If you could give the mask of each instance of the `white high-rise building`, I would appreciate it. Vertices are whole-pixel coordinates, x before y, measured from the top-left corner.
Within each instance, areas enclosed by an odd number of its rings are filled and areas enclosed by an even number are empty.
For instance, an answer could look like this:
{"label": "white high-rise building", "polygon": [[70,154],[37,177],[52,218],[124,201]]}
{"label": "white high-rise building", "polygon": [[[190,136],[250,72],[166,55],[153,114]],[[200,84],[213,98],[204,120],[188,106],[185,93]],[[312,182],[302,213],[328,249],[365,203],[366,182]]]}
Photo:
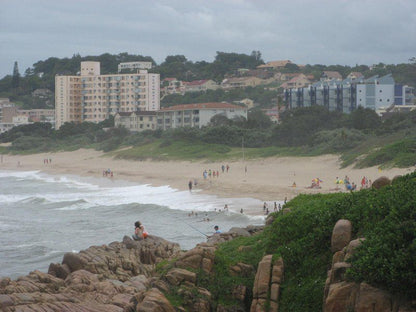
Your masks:
{"label": "white high-rise building", "polygon": [[81,122],[86,121],[98,123],[119,112],[148,111],[156,111],[160,109],[160,75],[150,73],[146,70],[140,70],[136,73],[114,74],[100,75],[100,62],[81,62],[81,70],[80,75],[74,76],[65,76],[57,75],[55,78],[55,110],[56,130],[66,122]]}

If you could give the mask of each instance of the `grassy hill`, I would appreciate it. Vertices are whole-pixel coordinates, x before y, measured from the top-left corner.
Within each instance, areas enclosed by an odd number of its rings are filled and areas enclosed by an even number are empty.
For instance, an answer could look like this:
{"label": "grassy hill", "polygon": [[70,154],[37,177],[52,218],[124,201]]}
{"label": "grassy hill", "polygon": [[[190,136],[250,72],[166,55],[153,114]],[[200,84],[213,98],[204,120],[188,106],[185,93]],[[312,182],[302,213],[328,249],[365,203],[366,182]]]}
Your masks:
{"label": "grassy hill", "polygon": [[[331,236],[334,225],[340,219],[349,219],[353,226],[353,239],[365,237],[366,239],[350,261],[352,265],[347,274],[349,280],[359,282],[364,281],[376,287],[384,289],[396,296],[409,299],[416,298],[416,172],[395,180],[393,184],[379,189],[368,189],[352,193],[320,195],[301,195],[286,204],[283,208],[291,208],[289,213],[278,212],[273,214],[274,220],[261,234],[249,237],[243,237],[221,244],[215,255],[214,276],[209,277],[199,271],[196,285],[208,289],[213,296],[212,300],[221,305],[238,307],[242,310],[249,311],[251,298],[242,307],[240,302],[232,297],[231,290],[238,285],[245,285],[250,291],[253,287],[254,273],[250,276],[230,276],[229,268],[239,263],[251,265],[256,268],[264,255],[272,254],[274,258],[283,257],[285,268],[284,281],[281,288],[281,298],[279,304],[279,311],[301,312],[308,311],[322,311],[325,280],[332,260],[331,245]],[[244,245],[244,252],[240,251]]]}

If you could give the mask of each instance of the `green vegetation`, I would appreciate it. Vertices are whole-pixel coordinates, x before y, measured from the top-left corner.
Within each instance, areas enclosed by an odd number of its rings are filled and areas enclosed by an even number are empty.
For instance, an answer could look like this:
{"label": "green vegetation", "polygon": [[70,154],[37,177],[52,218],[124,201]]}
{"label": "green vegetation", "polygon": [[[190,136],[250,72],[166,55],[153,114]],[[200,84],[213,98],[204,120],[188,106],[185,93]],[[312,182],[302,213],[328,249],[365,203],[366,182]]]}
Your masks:
{"label": "green vegetation", "polygon": [[412,166],[416,164],[416,136],[414,136],[409,138],[401,140],[383,147],[366,156],[366,157],[359,161],[357,165],[360,167],[383,166],[387,167],[395,165],[399,167],[408,167]]}
{"label": "green vegetation", "polygon": [[114,128],[114,122],[112,118],[98,124],[88,123],[77,124],[67,123],[57,131],[53,130],[50,124],[38,123],[16,127],[0,135],[0,142],[5,143],[12,142],[11,146],[2,148],[1,153],[37,153],[49,151],[74,150],[81,148],[93,148],[107,152],[116,157],[137,160],[147,159],[172,160],[209,160],[242,159],[244,146],[244,158],[249,159],[277,156],[313,156],[325,154],[342,154],[343,167],[354,164],[358,167],[376,166],[387,167],[410,167],[416,163],[416,111],[395,114],[383,122],[372,110],[360,108],[348,115],[329,111],[322,107],[317,106],[287,111],[281,115],[281,123],[274,126],[262,111],[257,109],[249,111],[248,120],[242,119],[231,120],[219,115],[213,117],[209,126],[201,128],[182,128],[131,133],[123,128]]}
{"label": "green vegetation", "polygon": [[[275,220],[263,233],[250,237],[242,237],[220,245],[215,257],[214,275],[209,278],[205,276],[198,276],[198,286],[205,287],[212,293],[214,304],[233,305],[238,307],[238,302],[232,298],[231,291],[236,285],[245,285],[250,291],[253,287],[254,273],[247,276],[230,276],[230,267],[239,263],[249,264],[256,268],[263,255],[273,254],[274,258],[283,257],[285,268],[284,284],[282,284],[279,311],[301,312],[306,311],[321,311],[324,287],[328,268],[331,264],[332,256],[330,244],[333,227],[339,219],[349,219],[353,226],[353,239],[365,237],[364,241],[350,261],[353,267],[346,274],[351,281],[360,282],[364,281],[376,287],[384,289],[395,295],[407,298],[416,298],[416,210],[416,172],[395,180],[393,184],[379,190],[368,189],[352,193],[317,195],[301,195],[286,204],[284,208],[290,208],[291,212],[286,214],[279,212],[273,214]],[[248,310],[253,294],[249,293],[247,301],[242,309]]]}
{"label": "green vegetation", "polygon": [[247,98],[252,99],[263,108],[271,107],[275,107],[276,105],[279,93],[277,90],[268,90],[263,86],[258,86],[256,87],[248,87],[239,89],[225,90],[221,89],[196,92],[189,92],[183,95],[175,94],[168,95],[162,98],[161,105],[164,107],[181,104],[216,102],[220,102],[224,101],[229,102],[240,101]]}
{"label": "green vegetation", "polygon": [[[254,70],[258,65],[265,64],[260,51],[254,51],[250,54],[230,53],[217,51],[213,62],[200,61],[192,62],[183,55],[175,55],[167,56],[161,64],[156,64],[152,57],[125,53],[121,53],[114,55],[107,53],[96,56],[82,56],[76,53],[70,58],[60,58],[52,57],[37,62],[25,70],[23,75],[20,74],[17,62],[14,63],[12,73],[0,79],[0,97],[8,97],[13,102],[26,109],[35,108],[54,108],[54,99],[53,94],[44,99],[35,97],[30,94],[36,89],[42,88],[54,91],[55,76],[59,74],[64,75],[75,75],[80,69],[80,61],[97,61],[101,63],[101,74],[117,73],[117,65],[121,62],[146,61],[153,64],[152,72],[159,73],[162,80],[168,77],[174,77],[179,80],[184,81],[211,79],[218,83],[227,77],[237,77],[244,76],[247,71],[238,71],[239,69]],[[397,83],[409,85],[416,88],[416,64],[413,57],[408,63],[387,65],[381,63],[371,68],[365,65],[358,65],[354,67],[338,65],[309,64],[303,67],[299,67],[295,64],[288,64],[278,71],[282,73],[302,73],[308,75],[313,75],[315,79],[319,79],[323,71],[338,71],[345,79],[350,72],[361,72],[366,78],[376,75],[385,75],[391,73]],[[212,101],[234,101],[249,97],[262,107],[270,107],[275,105],[279,97],[275,89],[279,87],[278,82],[268,86],[227,91],[219,90],[192,94],[167,96],[162,101],[162,106],[171,105],[177,103],[194,103]],[[264,75],[273,76],[273,71]]]}

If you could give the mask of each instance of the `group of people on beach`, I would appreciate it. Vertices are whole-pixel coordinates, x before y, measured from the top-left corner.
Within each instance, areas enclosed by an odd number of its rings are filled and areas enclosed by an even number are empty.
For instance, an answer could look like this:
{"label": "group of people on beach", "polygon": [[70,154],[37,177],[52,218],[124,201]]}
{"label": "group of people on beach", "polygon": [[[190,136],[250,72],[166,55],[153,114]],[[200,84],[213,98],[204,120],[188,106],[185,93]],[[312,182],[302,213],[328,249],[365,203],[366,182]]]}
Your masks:
{"label": "group of people on beach", "polygon": [[[346,190],[349,191],[353,191],[357,189],[357,185],[355,182],[351,182],[349,177],[346,175],[343,179],[338,177],[337,176],[335,180],[336,188],[333,190],[340,190],[340,185],[344,185]],[[312,189],[321,189],[321,184],[323,181],[319,178],[316,178],[312,179],[311,185],[305,188]],[[363,177],[361,181],[361,189],[369,188],[371,185],[371,180],[364,176]],[[296,182],[292,182],[294,183],[290,186],[293,187],[297,187]]]}
{"label": "group of people on beach", "polygon": [[[220,171],[218,170],[211,170],[213,169],[206,170],[206,168],[203,172],[203,177],[205,181],[207,178],[211,178],[211,177],[215,178],[220,176]],[[227,165],[222,164],[221,169],[222,173],[228,173],[230,168],[230,167],[227,163]]]}
{"label": "group of people on beach", "polygon": [[[351,182],[349,177],[347,175],[343,178],[345,179],[339,179],[337,176],[335,182],[337,186],[336,190],[337,189],[339,189],[339,185],[344,185],[346,190],[351,191],[353,191],[357,189],[357,185],[355,182]],[[371,180],[364,176],[363,177],[361,180],[361,189],[368,188],[371,186]]]}
{"label": "group of people on beach", "polygon": [[361,181],[361,189],[369,188],[371,186],[372,182],[372,181],[365,176],[364,175]]}
{"label": "group of people on beach", "polygon": [[[273,211],[276,212],[280,211],[282,208],[281,203],[277,204],[276,200],[274,203]],[[267,202],[264,202],[263,207],[263,213],[266,215],[268,215],[270,211],[269,210]],[[288,198],[285,198],[285,204],[287,199]]]}
{"label": "group of people on beach", "polygon": [[103,178],[104,176],[107,177],[113,177],[113,171],[110,169],[106,169],[108,170],[104,170],[103,173]]}
{"label": "group of people on beach", "polygon": [[52,163],[52,159],[50,158],[44,158],[43,161],[44,164],[51,164]]}

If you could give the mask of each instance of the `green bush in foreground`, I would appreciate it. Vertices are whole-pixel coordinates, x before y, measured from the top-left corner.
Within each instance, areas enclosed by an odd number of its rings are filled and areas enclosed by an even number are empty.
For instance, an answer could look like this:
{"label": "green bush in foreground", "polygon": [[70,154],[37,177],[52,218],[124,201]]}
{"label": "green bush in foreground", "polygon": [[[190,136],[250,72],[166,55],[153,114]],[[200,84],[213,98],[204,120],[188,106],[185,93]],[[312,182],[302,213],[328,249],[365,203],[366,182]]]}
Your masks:
{"label": "green bush in foreground", "polygon": [[352,266],[348,273],[349,277],[357,281],[365,281],[375,286],[386,289],[393,293],[402,295],[411,298],[416,298],[416,178],[416,172],[399,180],[392,186],[380,191],[384,198],[379,204],[384,205],[387,209],[386,213],[365,235],[366,239],[351,260]]}
{"label": "green bush in foreground", "polygon": [[[255,236],[222,244],[217,252],[214,270],[216,274],[210,285],[203,285],[212,292],[214,300],[223,304],[234,304],[228,292],[235,286],[241,284],[246,285],[251,291],[253,280],[248,279],[244,280],[229,277],[228,270],[230,266],[239,262],[250,264],[257,268],[258,263],[265,254],[272,254],[276,257],[282,256],[285,264],[285,278],[281,288],[281,298],[279,304],[279,311],[301,312],[306,311],[321,311],[325,280],[332,260],[330,244],[333,227],[339,219],[349,219],[353,225],[353,238],[366,237],[365,241],[351,260],[352,267],[348,274],[350,279],[357,282],[364,281],[374,286],[387,290],[393,294],[410,298],[416,298],[416,172],[399,179],[392,185],[378,190],[370,189],[352,193],[301,195],[286,204],[285,208],[290,208],[291,212],[287,214],[275,213],[275,220],[272,225],[267,227],[263,233]],[[240,246],[248,246],[243,253]],[[247,303],[245,307],[248,311]]]}

